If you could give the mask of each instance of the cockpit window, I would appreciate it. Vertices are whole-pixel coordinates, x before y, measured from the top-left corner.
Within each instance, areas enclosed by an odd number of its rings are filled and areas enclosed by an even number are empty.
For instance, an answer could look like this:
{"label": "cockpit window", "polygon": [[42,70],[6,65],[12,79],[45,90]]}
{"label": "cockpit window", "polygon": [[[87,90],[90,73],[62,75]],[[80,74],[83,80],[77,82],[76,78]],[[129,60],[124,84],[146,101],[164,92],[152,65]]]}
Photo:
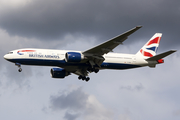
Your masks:
{"label": "cockpit window", "polygon": [[8,54],[13,54],[13,52],[9,52]]}

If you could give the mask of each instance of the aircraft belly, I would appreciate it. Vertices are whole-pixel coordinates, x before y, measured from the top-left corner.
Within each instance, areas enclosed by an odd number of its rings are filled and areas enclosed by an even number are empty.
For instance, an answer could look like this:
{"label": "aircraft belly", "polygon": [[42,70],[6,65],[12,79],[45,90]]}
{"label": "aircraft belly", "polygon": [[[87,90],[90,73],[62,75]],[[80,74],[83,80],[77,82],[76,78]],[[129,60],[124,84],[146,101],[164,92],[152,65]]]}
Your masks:
{"label": "aircraft belly", "polygon": [[23,64],[24,65],[32,65],[47,66],[56,66],[65,64],[65,61],[63,60],[54,60],[40,59],[12,59],[8,61],[10,61],[10,62]]}
{"label": "aircraft belly", "polygon": [[104,63],[106,62],[102,63],[101,68],[102,69],[128,69],[133,68],[142,67],[139,65],[132,64],[118,63]]}
{"label": "aircraft belly", "polygon": [[8,61],[15,63],[19,63],[23,65],[30,65],[45,66],[53,66],[64,67],[68,66],[69,67],[73,66],[86,67],[90,66],[89,64],[81,63],[68,63],[64,60],[57,60],[43,59],[12,59]]}
{"label": "aircraft belly", "polygon": [[[90,65],[89,64],[81,63],[68,63],[64,61],[66,60],[55,60],[39,59],[10,59],[12,60],[8,60],[14,63],[19,63],[25,65],[30,65],[45,66],[54,66],[63,67],[67,66],[72,67],[70,66],[74,67],[72,66],[85,67],[90,67]],[[101,64],[101,68],[99,69],[128,69],[132,68],[141,67],[140,65],[129,64],[119,63],[112,63],[104,62]]]}

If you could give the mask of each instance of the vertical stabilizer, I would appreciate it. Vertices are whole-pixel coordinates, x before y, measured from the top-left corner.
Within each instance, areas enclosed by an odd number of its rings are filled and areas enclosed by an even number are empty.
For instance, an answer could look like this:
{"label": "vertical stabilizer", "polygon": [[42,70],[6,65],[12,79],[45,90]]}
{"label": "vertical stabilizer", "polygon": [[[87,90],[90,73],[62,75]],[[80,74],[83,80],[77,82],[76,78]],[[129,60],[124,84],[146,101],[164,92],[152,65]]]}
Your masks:
{"label": "vertical stabilizer", "polygon": [[162,33],[158,33],[154,34],[154,35],[142,48],[138,51],[136,55],[138,56],[142,56],[143,58],[147,58],[155,56],[158,49],[159,44],[161,39]]}

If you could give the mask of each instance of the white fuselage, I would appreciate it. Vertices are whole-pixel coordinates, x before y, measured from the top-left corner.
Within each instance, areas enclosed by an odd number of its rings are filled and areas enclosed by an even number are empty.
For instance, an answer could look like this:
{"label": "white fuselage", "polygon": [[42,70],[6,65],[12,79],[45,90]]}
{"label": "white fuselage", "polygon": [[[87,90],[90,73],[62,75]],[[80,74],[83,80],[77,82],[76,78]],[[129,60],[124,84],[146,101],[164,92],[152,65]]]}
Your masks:
{"label": "white fuselage", "polygon": [[11,51],[3,57],[7,60],[14,63],[19,67],[18,71],[21,72],[22,70],[21,65],[27,65],[50,66],[54,66],[57,68],[51,68],[50,72],[53,79],[54,78],[63,78],[73,73],[79,76],[78,79],[89,81],[90,77],[87,77],[89,73],[93,72],[97,73],[102,69],[127,69],[140,67],[147,66],[155,68],[156,64],[163,63],[165,62],[163,61],[165,60],[161,59],[177,51],[173,50],[172,50],[156,55],[159,44],[161,39],[162,33],[157,33],[135,54],[128,54],[110,53],[114,48],[123,43],[128,37],[130,35],[142,27],[138,26],[122,34],[111,39],[85,51],[60,50],[46,49],[36,49],[32,48],[20,49]]}
{"label": "white fuselage", "polygon": [[[68,52],[76,52],[83,53],[80,51],[62,50],[44,49],[39,49],[27,48],[25,49],[20,49],[11,51],[3,57],[5,58],[5,59],[14,63],[19,63],[25,65],[34,65],[53,66],[61,67],[70,66],[86,66],[86,64],[82,62],[76,63],[67,63],[65,60],[65,54]],[[157,64],[157,62],[155,61],[150,63],[145,60],[141,57],[140,57],[135,54],[126,54],[112,53],[108,53],[103,56],[105,59],[101,65],[101,68],[99,69],[126,69],[139,67],[146,66],[150,66],[153,64]]]}

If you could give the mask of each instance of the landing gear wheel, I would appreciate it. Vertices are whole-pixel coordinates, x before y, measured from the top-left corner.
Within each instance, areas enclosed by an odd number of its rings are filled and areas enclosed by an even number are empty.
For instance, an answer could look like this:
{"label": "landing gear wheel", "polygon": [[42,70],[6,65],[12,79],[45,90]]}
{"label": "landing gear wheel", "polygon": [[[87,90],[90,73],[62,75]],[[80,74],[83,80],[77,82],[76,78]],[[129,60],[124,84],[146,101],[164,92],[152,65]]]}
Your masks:
{"label": "landing gear wheel", "polygon": [[84,79],[87,83],[90,79],[90,78],[85,76],[81,76],[81,74],[78,78],[80,81],[82,79],[84,82]]}
{"label": "landing gear wheel", "polygon": [[19,68],[18,71],[21,72],[22,70],[22,68]]}
{"label": "landing gear wheel", "polygon": [[99,72],[99,69],[95,69],[94,72],[97,73]]}
{"label": "landing gear wheel", "polygon": [[86,79],[86,81],[87,83],[90,79],[88,76]]}
{"label": "landing gear wheel", "polygon": [[16,67],[17,65],[19,69],[18,70],[20,73],[22,71],[21,64],[19,63],[15,63]]}
{"label": "landing gear wheel", "polygon": [[83,82],[86,78],[87,77],[82,77]]}
{"label": "landing gear wheel", "polygon": [[82,78],[82,76],[79,76],[78,79],[81,80]]}
{"label": "landing gear wheel", "polygon": [[99,69],[97,68],[88,68],[87,70],[91,72],[93,72],[98,73],[99,71]]}

